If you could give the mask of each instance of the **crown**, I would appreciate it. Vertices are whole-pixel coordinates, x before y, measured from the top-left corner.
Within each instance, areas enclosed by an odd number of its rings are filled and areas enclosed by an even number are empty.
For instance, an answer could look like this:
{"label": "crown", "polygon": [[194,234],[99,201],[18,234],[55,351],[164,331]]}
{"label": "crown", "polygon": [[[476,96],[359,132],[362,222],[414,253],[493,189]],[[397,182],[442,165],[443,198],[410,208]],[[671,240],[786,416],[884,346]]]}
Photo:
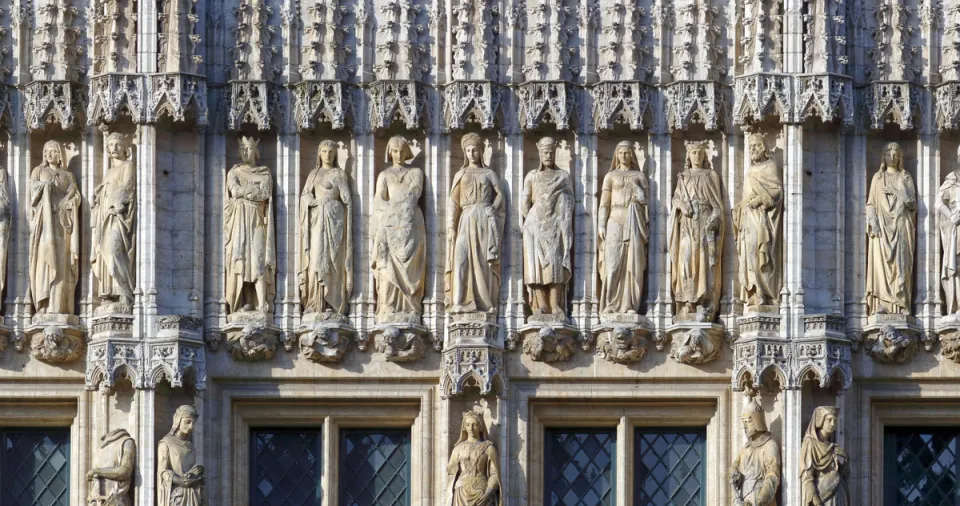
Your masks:
{"label": "crown", "polygon": [[463,419],[464,421],[469,418],[471,418],[480,422],[482,422],[482,418],[480,414],[475,411],[471,410],[470,411],[464,412],[463,415]]}
{"label": "crown", "polygon": [[551,146],[551,147],[556,145],[556,141],[551,137],[543,137],[543,138],[539,140],[536,144],[538,148],[541,148]]}
{"label": "crown", "polygon": [[699,149],[708,150],[710,141],[702,140],[704,141],[685,141],[685,146],[687,150],[694,149]]}
{"label": "crown", "polygon": [[254,137],[250,137],[242,136],[241,141],[242,145],[249,148],[257,148],[260,140]]}

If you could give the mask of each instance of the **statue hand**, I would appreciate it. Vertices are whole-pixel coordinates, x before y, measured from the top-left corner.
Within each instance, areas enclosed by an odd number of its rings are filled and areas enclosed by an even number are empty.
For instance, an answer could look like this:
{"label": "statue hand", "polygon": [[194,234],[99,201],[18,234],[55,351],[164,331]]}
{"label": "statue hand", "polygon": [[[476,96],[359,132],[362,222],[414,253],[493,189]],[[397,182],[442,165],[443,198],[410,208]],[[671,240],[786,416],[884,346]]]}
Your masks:
{"label": "statue hand", "polygon": [[599,228],[598,232],[598,236],[601,242],[605,240],[606,231],[606,228],[607,227],[603,226]]}
{"label": "statue hand", "polygon": [[813,496],[812,501],[813,506],[823,506],[823,503],[821,499],[818,494],[815,493]]}
{"label": "statue hand", "polygon": [[91,480],[99,479],[101,477],[100,473],[96,470],[95,469],[88,472],[86,478],[88,481]]}
{"label": "statue hand", "polygon": [[960,225],[960,211],[954,211],[951,215],[951,220],[952,222],[955,226]]}

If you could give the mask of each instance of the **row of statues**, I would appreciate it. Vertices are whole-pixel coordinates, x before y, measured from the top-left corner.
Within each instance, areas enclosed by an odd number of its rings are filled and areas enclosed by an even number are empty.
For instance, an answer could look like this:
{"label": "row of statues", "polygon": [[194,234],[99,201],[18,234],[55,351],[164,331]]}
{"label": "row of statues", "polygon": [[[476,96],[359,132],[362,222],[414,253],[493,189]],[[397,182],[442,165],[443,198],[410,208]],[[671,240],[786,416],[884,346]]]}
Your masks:
{"label": "row of statues", "polygon": [[[484,161],[485,140],[476,133],[462,136],[463,165],[452,178],[446,214],[445,303],[451,313],[497,313],[501,279],[501,251],[506,219],[506,196],[496,171]],[[427,247],[425,221],[420,203],[426,179],[422,170],[409,164],[414,157],[409,141],[397,135],[387,142],[387,167],[377,177],[373,205],[371,267],[375,274],[378,322],[419,321],[425,285]],[[720,174],[712,167],[712,143],[688,140],[684,169],[677,176],[669,221],[670,283],[678,318],[712,322],[718,309],[726,211]],[[353,205],[349,177],[339,164],[337,144],[324,140],[299,197],[299,285],[304,314],[345,316],[353,289]],[[276,289],[275,213],[273,207],[273,180],[269,168],[257,164],[259,154],[256,139],[241,138],[239,163],[227,171],[224,216],[224,267],[227,314],[248,313],[270,316]],[[522,222],[523,278],[531,314],[565,316],[573,262],[574,191],[571,175],[556,164],[557,141],[546,136],[537,143],[539,164],[525,175],[519,208]],[[74,314],[74,293],[79,276],[81,195],[61,144],[50,140],[43,147],[43,162],[31,171],[29,287],[36,313]],[[598,264],[601,282],[600,309],[602,314],[635,314],[641,310],[649,237],[649,181],[643,169],[644,154],[628,141],[616,145],[611,168],[603,178],[598,214]],[[871,180],[866,209],[867,254],[866,298],[868,314],[911,314],[917,203],[915,184],[904,166],[900,145],[887,144],[880,169]],[[740,297],[754,311],[777,311],[783,278],[782,218],[784,190],[781,171],[759,133],[747,137],[750,162],[743,181],[742,198],[732,211]],[[135,286],[137,187],[133,147],[128,136],[112,132],[105,139],[108,167],[92,198],[92,265],[99,313],[131,313]],[[936,207],[944,252],[942,280],[948,314],[960,312],[960,175],[949,174],[938,192]],[[12,219],[5,173],[0,188],[0,243],[6,248]]]}

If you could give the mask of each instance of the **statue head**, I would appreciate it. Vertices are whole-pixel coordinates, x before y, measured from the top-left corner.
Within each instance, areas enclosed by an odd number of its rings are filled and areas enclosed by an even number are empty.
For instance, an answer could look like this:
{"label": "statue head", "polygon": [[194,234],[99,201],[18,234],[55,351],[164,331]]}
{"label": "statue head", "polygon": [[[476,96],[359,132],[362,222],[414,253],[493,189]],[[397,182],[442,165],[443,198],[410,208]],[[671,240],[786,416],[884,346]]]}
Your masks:
{"label": "statue head", "polygon": [[463,167],[471,166],[480,167],[485,167],[483,160],[484,140],[478,133],[466,133],[461,140],[461,146],[463,150],[464,158],[464,162]]}
{"label": "statue head", "polygon": [[899,144],[895,142],[890,142],[884,147],[883,156],[883,161],[881,165],[881,171],[890,168],[895,169],[899,172],[903,172],[903,163],[902,150]]}
{"label": "statue head", "polygon": [[332,168],[336,167],[338,156],[338,149],[336,143],[331,140],[323,140],[318,147],[317,156],[317,167],[328,168]]}
{"label": "statue head", "polygon": [[404,137],[398,135],[390,138],[387,144],[386,161],[388,163],[392,163],[396,168],[404,165],[413,158],[413,153],[409,143]]}
{"label": "statue head", "polygon": [[617,349],[621,351],[625,351],[629,349],[634,336],[630,328],[622,327],[616,327],[613,331],[613,341]]}
{"label": "statue head", "polygon": [[65,154],[62,145],[58,142],[54,140],[50,140],[45,143],[43,147],[43,164],[47,166],[55,166],[63,169],[65,162]]}
{"label": "statue head", "polygon": [[541,168],[554,168],[555,164],[557,142],[552,137],[543,137],[537,144],[539,155]]}
{"label": "statue head", "polygon": [[244,163],[251,166],[255,165],[257,160],[259,157],[259,152],[258,148],[259,140],[253,137],[245,137],[241,137],[241,141],[239,149],[239,156]]}
{"label": "statue head", "polygon": [[748,150],[752,163],[760,162],[771,158],[771,154],[767,147],[762,134],[756,132],[749,135],[748,140]]}
{"label": "statue head", "polygon": [[193,405],[182,405],[175,411],[172,427],[168,435],[180,437],[186,439],[191,437],[195,424],[199,417],[199,413]]}
{"label": "statue head", "polygon": [[745,434],[748,438],[752,439],[768,431],[763,410],[758,401],[754,398],[749,400],[745,405],[742,415],[742,419]]}
{"label": "statue head", "polygon": [[480,441],[485,441],[487,437],[484,423],[481,415],[474,411],[469,411],[464,413],[461,425],[461,431],[460,438],[458,442],[467,440],[469,437]]}
{"label": "statue head", "polygon": [[132,156],[132,148],[128,136],[119,132],[111,132],[106,139],[106,150],[110,157],[117,160],[129,160]]}
{"label": "statue head", "polygon": [[709,141],[687,141],[685,144],[687,151],[685,163],[685,169],[696,168],[704,168],[704,166],[710,165],[708,154]]}
{"label": "statue head", "polygon": [[634,151],[633,144],[629,141],[622,141],[617,144],[611,166],[611,171],[616,170],[640,170],[640,164],[637,158],[636,152]]}
{"label": "statue head", "polygon": [[833,406],[820,406],[815,409],[806,435],[815,437],[819,440],[824,442],[832,440],[834,434],[837,428],[839,411],[837,407]]}
{"label": "statue head", "polygon": [[892,346],[896,345],[900,338],[900,335],[897,329],[891,325],[887,324],[881,327],[879,332],[880,332],[882,344],[885,346]]}

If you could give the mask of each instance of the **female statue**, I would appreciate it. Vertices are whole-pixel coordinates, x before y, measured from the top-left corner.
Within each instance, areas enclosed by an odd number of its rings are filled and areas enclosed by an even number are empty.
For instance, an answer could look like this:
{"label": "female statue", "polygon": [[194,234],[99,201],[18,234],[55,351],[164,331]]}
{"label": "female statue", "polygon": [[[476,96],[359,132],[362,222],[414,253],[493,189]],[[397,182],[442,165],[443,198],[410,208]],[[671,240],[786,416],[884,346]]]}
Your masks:
{"label": "female statue", "polygon": [[960,313],[960,236],[958,232],[960,228],[960,146],[957,152],[958,168],[946,176],[945,180],[938,191],[936,207],[939,217],[938,221],[943,249],[943,260],[941,270],[941,281],[945,296],[946,314],[951,315]]}
{"label": "female statue", "polygon": [[192,436],[195,424],[199,417],[198,411],[191,405],[182,405],[175,412],[172,427],[169,433],[161,439],[157,449],[157,489],[158,495],[157,506],[201,506],[205,504],[203,491],[204,477],[204,467],[196,463],[196,453],[193,445]]}
{"label": "female statue", "polygon": [[274,218],[272,206],[272,178],[268,167],[255,165],[259,156],[258,139],[242,137],[239,152],[242,163],[233,166],[227,176],[227,203],[224,216],[226,287],[227,314],[257,310],[264,316],[272,313],[271,305],[275,294],[275,272],[276,264],[274,230]]}
{"label": "female statue", "polygon": [[451,454],[447,469],[448,477],[448,488],[444,501],[444,506],[497,506],[503,503],[499,495],[501,486],[498,473],[499,462],[496,449],[493,443],[488,440],[484,424],[480,415],[472,411],[464,414],[460,437]]}
{"label": "female statue", "polygon": [[78,220],[81,196],[74,177],[67,169],[64,148],[56,141],[47,141],[43,148],[43,162],[31,172],[30,256],[29,276],[32,299],[36,313],[74,314],[74,296],[78,277],[80,241]]}
{"label": "female statue", "polygon": [[648,187],[647,177],[642,171],[630,142],[625,140],[617,145],[611,169],[604,177],[599,211],[598,230],[599,268],[601,279],[600,309],[602,313],[636,314],[640,309],[644,278],[649,230],[647,199]]}
{"label": "female statue", "polygon": [[126,135],[114,132],[108,135],[106,142],[106,150],[110,158],[110,165],[101,184],[96,188],[91,209],[94,237],[92,243],[92,265],[97,287],[97,294],[103,302],[98,309],[128,313],[132,311],[134,283],[133,261],[136,207],[136,167],[132,157],[132,148]]}
{"label": "female statue", "polygon": [[816,408],[805,435],[802,441],[800,469],[801,493],[801,506],[848,506],[850,502],[846,481],[848,472],[847,455],[833,440],[838,420],[838,408],[830,406],[821,406]]}
{"label": "female statue", "polygon": [[12,202],[9,195],[8,178],[8,174],[4,168],[0,166],[0,295],[2,295],[6,279],[6,270],[9,242],[13,217],[12,214]]}
{"label": "female statue", "polygon": [[670,236],[671,284],[678,315],[696,315],[696,321],[711,321],[716,314],[720,294],[721,260],[724,231],[724,216],[721,181],[708,158],[706,142],[686,142],[687,152],[684,171],[678,174],[670,219]]}
{"label": "female statue", "polygon": [[464,156],[464,165],[454,176],[448,206],[448,242],[445,274],[446,304],[451,313],[476,312],[497,313],[498,299],[501,275],[500,268],[500,249],[504,219],[504,202],[496,172],[484,165],[482,158],[483,140],[477,133],[467,133],[461,140]]}
{"label": "female statue", "polygon": [[912,276],[915,245],[917,202],[915,186],[912,177],[904,170],[902,151],[898,143],[890,142],[885,148],[880,169],[873,177],[870,187],[866,210],[866,220],[868,239],[868,263],[866,285],[866,295],[868,315],[881,314],[894,314],[909,315],[911,311],[912,291]]}
{"label": "female statue", "polygon": [[413,154],[408,142],[402,136],[394,136],[389,140],[387,148],[387,161],[393,164],[380,174],[377,180],[374,199],[374,243],[372,267],[375,272],[377,299],[377,322],[389,323],[396,320],[395,315],[402,321],[416,319],[418,324],[421,313],[426,271],[426,233],[424,219],[419,203],[424,184],[424,175],[420,169],[407,165]]}
{"label": "female statue", "polygon": [[304,314],[330,312],[341,316],[347,314],[347,306],[352,290],[352,200],[347,173],[337,166],[337,146],[333,141],[323,140],[318,149],[317,166],[309,173],[300,198],[299,222],[301,259],[299,279]]}

